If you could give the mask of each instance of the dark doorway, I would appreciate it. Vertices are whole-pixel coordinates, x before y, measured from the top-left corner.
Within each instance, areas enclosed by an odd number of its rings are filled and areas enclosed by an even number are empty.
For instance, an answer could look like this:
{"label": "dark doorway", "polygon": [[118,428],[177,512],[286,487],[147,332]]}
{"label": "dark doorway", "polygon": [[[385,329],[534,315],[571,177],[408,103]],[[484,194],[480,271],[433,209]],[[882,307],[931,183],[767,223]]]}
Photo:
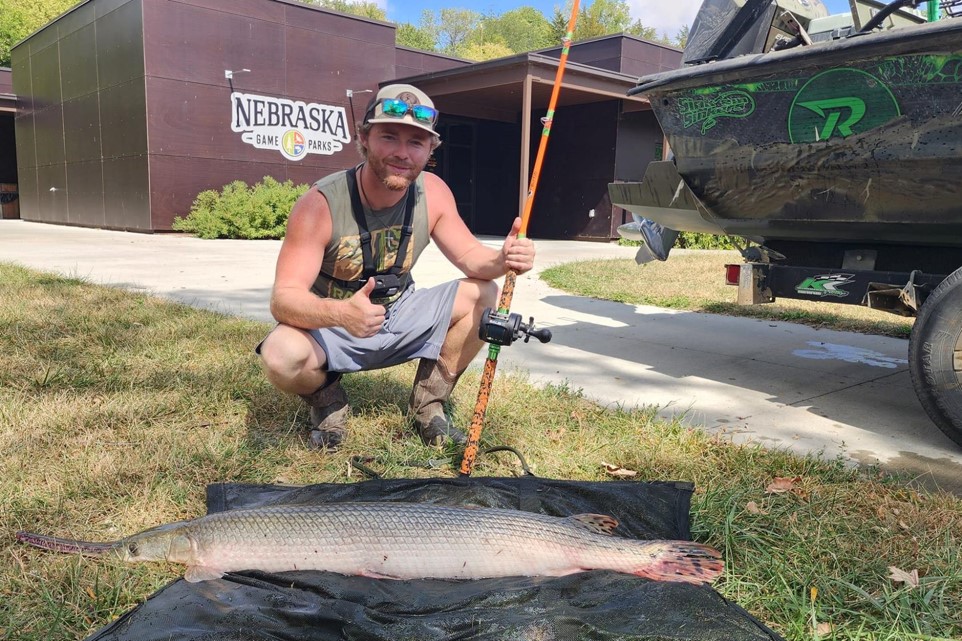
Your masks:
{"label": "dark doorway", "polygon": [[519,125],[480,119],[471,119],[445,116],[437,127],[443,143],[434,153],[433,171],[447,183],[453,192],[459,212],[469,229],[476,235],[501,235],[507,233],[515,216],[519,215],[518,202],[520,151],[518,143],[520,129]]}
{"label": "dark doorway", "polygon": [[19,218],[19,205],[18,182],[14,119],[14,114],[0,112],[0,219]]}
{"label": "dark doorway", "polygon": [[475,146],[477,135],[476,123],[469,121],[449,120],[438,124],[438,131],[443,144],[433,153],[437,162],[436,173],[442,177],[453,192],[458,210],[469,229],[475,229],[475,210],[476,196],[475,192],[476,178]]}

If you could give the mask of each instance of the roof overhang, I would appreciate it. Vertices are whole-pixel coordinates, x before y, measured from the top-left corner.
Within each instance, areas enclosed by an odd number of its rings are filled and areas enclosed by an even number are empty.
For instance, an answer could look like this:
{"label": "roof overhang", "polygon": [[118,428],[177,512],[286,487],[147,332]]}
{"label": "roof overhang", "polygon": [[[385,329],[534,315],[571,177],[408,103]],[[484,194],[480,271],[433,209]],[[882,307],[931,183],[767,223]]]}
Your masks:
{"label": "roof overhang", "polygon": [[[538,125],[534,114],[549,107],[561,59],[536,53],[528,53],[504,58],[383,82],[381,86],[399,82],[415,85],[429,95],[439,111],[446,115],[500,121],[520,125],[520,186],[529,185],[531,148],[527,143]],[[638,111],[651,109],[648,99],[626,94],[637,84],[637,77],[566,61],[555,108],[601,102],[620,101],[622,111]],[[522,187],[518,195],[518,211],[521,216],[529,190]],[[546,143],[546,136],[542,136],[538,144]]]}
{"label": "roof overhang", "polygon": [[[535,53],[529,53],[460,67],[408,77],[382,83],[404,82],[418,86],[432,97],[436,107],[445,114],[517,123],[521,123],[527,86],[531,109],[542,109],[548,106],[560,63],[559,59]],[[557,107],[620,99],[626,112],[651,108],[648,99],[626,95],[637,83],[636,77],[568,61],[565,66]]]}

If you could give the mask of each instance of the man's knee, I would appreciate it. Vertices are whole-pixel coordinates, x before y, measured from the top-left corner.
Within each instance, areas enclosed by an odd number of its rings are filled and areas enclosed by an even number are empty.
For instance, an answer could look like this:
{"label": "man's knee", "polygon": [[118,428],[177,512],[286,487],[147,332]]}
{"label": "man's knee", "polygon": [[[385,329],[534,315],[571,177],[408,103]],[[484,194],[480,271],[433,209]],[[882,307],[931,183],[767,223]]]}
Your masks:
{"label": "man's knee", "polygon": [[263,366],[270,374],[286,379],[290,379],[296,377],[306,369],[314,358],[313,341],[306,331],[284,325],[278,325],[265,339],[261,345],[259,351]]}
{"label": "man's knee", "polygon": [[496,282],[487,280],[469,279],[462,279],[458,291],[458,297],[469,306],[478,309],[495,306],[498,298],[498,287]]}

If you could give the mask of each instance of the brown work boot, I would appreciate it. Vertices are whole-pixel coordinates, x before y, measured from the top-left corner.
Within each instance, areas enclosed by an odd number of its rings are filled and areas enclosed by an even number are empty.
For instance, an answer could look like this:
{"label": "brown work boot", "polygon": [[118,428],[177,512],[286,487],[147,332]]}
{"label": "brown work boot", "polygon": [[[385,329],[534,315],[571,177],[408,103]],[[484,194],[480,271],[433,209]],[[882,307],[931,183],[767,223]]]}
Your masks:
{"label": "brown work boot", "polygon": [[449,440],[460,445],[467,441],[464,433],[451,425],[444,412],[444,402],[448,399],[460,376],[460,372],[453,374],[449,373],[441,361],[421,359],[415,378],[410,401],[410,409],[418,433],[425,445],[439,445]]}
{"label": "brown work boot", "polygon": [[335,450],[345,436],[347,419],[350,414],[350,408],[347,397],[340,383],[341,373],[329,374],[327,382],[313,393],[306,395],[300,395],[310,409],[310,420],[311,430],[309,438],[310,447],[314,449],[322,449]]}

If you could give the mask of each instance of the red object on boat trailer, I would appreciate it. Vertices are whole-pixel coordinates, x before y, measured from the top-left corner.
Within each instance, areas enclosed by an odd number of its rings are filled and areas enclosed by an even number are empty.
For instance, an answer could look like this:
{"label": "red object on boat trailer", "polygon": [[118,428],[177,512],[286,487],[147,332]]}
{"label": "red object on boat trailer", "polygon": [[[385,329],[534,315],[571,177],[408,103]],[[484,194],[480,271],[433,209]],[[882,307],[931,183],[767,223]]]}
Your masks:
{"label": "red object on boat trailer", "polygon": [[740,264],[725,264],[725,283],[728,285],[738,286],[739,281],[741,266]]}

